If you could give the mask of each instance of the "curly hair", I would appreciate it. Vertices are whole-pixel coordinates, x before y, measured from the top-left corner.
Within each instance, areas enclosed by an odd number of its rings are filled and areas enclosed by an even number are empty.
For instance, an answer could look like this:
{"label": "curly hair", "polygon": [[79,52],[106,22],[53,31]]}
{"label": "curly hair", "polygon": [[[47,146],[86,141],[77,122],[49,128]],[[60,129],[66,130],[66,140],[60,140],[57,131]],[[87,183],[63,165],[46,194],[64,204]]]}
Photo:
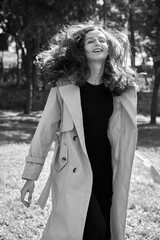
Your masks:
{"label": "curly hair", "polygon": [[136,86],[136,73],[127,63],[130,52],[130,46],[128,38],[125,30],[111,29],[104,29],[100,23],[86,22],[85,23],[73,24],[68,26],[64,26],[52,39],[52,42],[50,42],[49,49],[38,54],[36,63],[38,67],[38,71],[41,79],[48,83],[52,83],[54,87],[59,78],[62,78],[67,81],[78,86],[81,86],[85,84],[87,80],[87,77],[90,72],[89,66],[88,66],[84,48],[86,34],[91,31],[98,30],[102,32],[106,36],[109,51],[105,63],[102,81],[107,88],[116,96],[121,95],[128,87],[132,86]]}

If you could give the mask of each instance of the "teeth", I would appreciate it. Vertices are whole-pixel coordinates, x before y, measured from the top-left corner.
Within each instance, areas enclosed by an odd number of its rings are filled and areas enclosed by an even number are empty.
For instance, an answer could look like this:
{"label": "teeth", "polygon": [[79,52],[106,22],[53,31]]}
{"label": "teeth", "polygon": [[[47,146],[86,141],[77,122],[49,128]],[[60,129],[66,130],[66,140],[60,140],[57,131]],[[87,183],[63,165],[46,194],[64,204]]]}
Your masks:
{"label": "teeth", "polygon": [[99,49],[92,51],[94,52],[102,52],[102,50],[101,49],[97,50]]}

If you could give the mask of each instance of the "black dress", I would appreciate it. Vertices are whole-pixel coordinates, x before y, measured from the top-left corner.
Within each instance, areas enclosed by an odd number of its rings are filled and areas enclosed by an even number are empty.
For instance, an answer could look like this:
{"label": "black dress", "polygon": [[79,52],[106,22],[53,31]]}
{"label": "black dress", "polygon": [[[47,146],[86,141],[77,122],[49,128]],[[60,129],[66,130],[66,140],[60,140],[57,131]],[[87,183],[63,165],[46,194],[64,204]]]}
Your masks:
{"label": "black dress", "polygon": [[105,88],[104,84],[97,85],[93,85],[87,82],[84,86],[80,87],[81,104],[82,106],[83,120],[85,139],[86,147],[93,173],[93,184],[91,197],[88,209],[86,221],[84,231],[83,240],[110,240],[110,212],[112,193],[112,176],[111,153],[111,148],[109,140],[107,136],[107,132],[109,119],[112,114],[113,110],[113,98],[111,92]]}

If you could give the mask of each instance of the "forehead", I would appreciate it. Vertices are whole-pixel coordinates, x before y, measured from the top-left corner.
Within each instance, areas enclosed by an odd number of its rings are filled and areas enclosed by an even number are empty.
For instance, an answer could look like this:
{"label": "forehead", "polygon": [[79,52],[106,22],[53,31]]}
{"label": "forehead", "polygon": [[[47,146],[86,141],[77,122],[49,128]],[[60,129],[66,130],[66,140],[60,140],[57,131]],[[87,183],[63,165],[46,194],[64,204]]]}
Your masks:
{"label": "forehead", "polygon": [[93,30],[89,32],[86,34],[86,35],[85,39],[97,37],[102,37],[106,39],[106,37],[103,32],[102,32],[99,30]]}

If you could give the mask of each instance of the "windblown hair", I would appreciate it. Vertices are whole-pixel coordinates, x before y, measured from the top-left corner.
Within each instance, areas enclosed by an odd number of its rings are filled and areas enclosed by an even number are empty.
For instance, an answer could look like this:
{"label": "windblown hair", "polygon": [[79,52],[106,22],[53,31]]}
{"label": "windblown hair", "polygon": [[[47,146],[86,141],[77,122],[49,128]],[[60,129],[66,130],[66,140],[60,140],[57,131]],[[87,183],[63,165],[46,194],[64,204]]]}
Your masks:
{"label": "windblown hair", "polygon": [[65,26],[60,32],[55,35],[50,44],[49,50],[42,52],[38,54],[36,63],[38,67],[41,79],[48,83],[52,83],[53,86],[56,86],[58,79],[62,78],[66,81],[76,85],[81,86],[85,84],[90,73],[84,48],[86,34],[91,31],[95,30],[99,30],[106,36],[108,47],[108,55],[105,62],[104,72],[102,77],[102,81],[107,88],[116,96],[121,95],[128,87],[132,86],[136,86],[136,74],[133,69],[128,66],[128,59],[130,52],[130,46],[128,38],[126,33],[124,30],[120,30],[104,29],[100,23],[97,24],[88,22],[89,23],[73,24],[69,26]]}

